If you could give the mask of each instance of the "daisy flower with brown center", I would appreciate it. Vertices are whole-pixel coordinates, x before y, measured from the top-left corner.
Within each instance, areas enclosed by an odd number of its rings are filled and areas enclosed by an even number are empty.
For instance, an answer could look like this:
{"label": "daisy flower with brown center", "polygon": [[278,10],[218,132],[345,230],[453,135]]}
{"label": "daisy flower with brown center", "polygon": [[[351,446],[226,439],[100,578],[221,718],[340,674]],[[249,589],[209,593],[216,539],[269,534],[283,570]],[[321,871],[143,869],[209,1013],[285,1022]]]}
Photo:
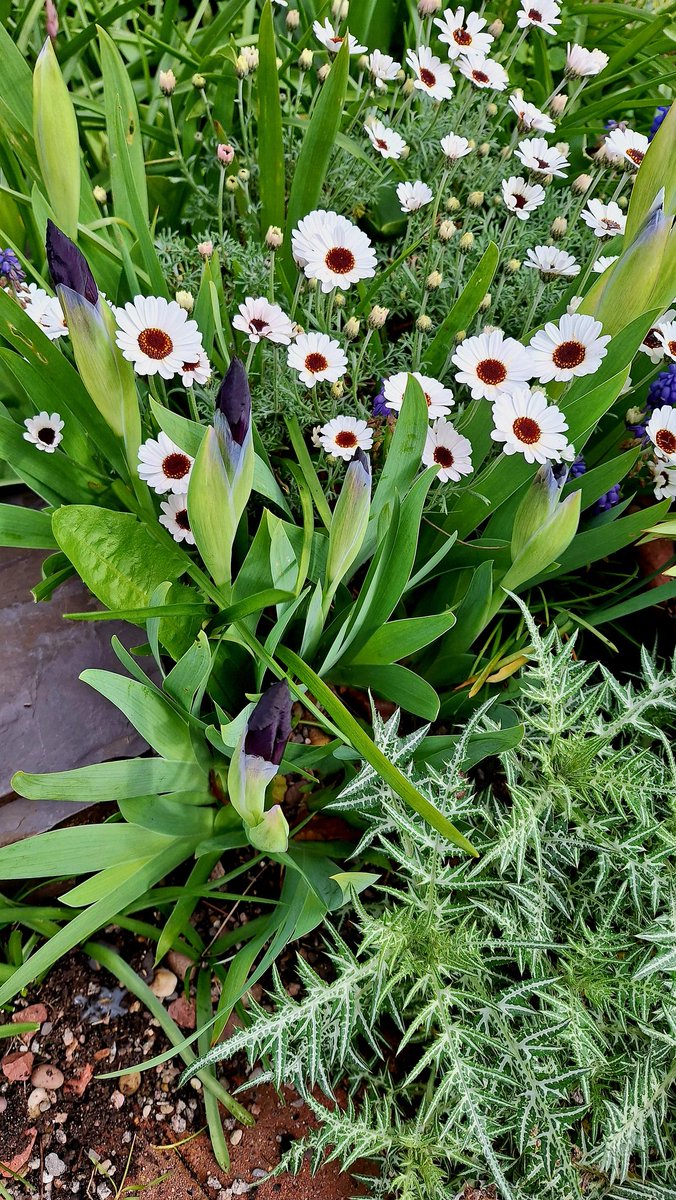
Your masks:
{"label": "daisy flower with brown center", "polygon": [[491,330],[466,339],[459,344],[451,360],[458,369],[455,377],[457,382],[467,384],[474,399],[485,398],[492,401],[501,393],[531,379],[534,373],[529,350],[515,339],[506,337],[500,328]]}
{"label": "daisy flower with brown center", "polygon": [[232,321],[233,326],[245,334],[253,345],[264,339],[277,344],[289,345],[294,335],[294,325],[278,304],[271,303],[264,297],[248,297],[239,306],[239,311]]}
{"label": "daisy flower with brown center", "polygon": [[521,141],[515,151],[515,155],[529,171],[536,175],[544,176],[549,175],[565,178],[569,164],[565,156],[554,147],[550,147],[544,138],[532,138]]}
{"label": "daisy flower with brown center", "polygon": [[309,387],[314,387],[317,382],[326,381],[335,382],[344,375],[347,365],[347,358],[337,341],[330,338],[327,334],[316,332],[300,334],[289,348],[287,357],[288,365],[298,373],[299,379]]}
{"label": "daisy flower with brown center", "polygon": [[564,315],[556,322],[549,322],[532,337],[530,344],[534,376],[544,383],[552,381],[567,382],[575,377],[592,374],[597,370],[606,354],[610,336],[602,334],[602,324],[590,316],[582,314]]}
{"label": "daisy flower with brown center", "polygon": [[535,131],[540,132],[554,132],[555,124],[549,115],[544,113],[533,104],[525,101],[516,93],[509,97],[509,104],[516,115],[519,129],[525,132]]}
{"label": "daisy flower with brown center", "polygon": [[676,408],[668,405],[654,410],[646,427],[646,432],[661,457],[672,466],[676,464]]}
{"label": "daisy flower with brown center", "polygon": [[189,545],[195,545],[195,538],[190,526],[185,495],[170,495],[168,500],[160,503],[161,513],[158,521],[169,531],[176,542],[185,542]]}
{"label": "daisy flower with brown center", "polygon": [[448,56],[452,61],[462,55],[473,53],[485,57],[489,52],[493,39],[492,35],[483,31],[487,24],[486,19],[473,12],[466,13],[464,7],[459,7],[455,12],[450,9],[445,10],[440,18],[435,18],[434,23],[440,30],[438,35],[439,41],[446,44]]}
{"label": "daisy flower with brown center", "polygon": [[495,91],[504,91],[508,82],[508,74],[504,67],[491,58],[483,58],[477,55],[469,55],[459,59],[457,65],[461,73],[479,89],[489,89]]}
{"label": "daisy flower with brown center", "polygon": [[567,423],[561,411],[554,405],[548,405],[546,396],[539,390],[532,391],[527,387],[518,387],[509,394],[498,397],[493,406],[494,430],[490,433],[493,440],[501,443],[504,454],[511,455],[520,452],[528,463],[552,461],[559,462],[568,452]]}
{"label": "daisy flower with brown center", "polygon": [[187,493],[193,459],[170,439],[164,432],[160,431],[156,439],[148,438],[138,449],[138,475],[158,494],[172,493],[176,495],[183,495]]}
{"label": "daisy flower with brown center", "polygon": [[[327,17],[323,25],[316,19],[313,24],[313,32],[322,45],[332,54],[337,54],[346,38],[339,35],[331,24]],[[360,44],[353,35],[348,34],[350,55],[367,53],[367,47]]]}
{"label": "daisy flower with brown center", "polygon": [[531,213],[537,209],[545,200],[545,190],[540,184],[530,184],[522,177],[510,177],[502,182],[502,192],[503,200],[508,210],[520,220],[528,220]]}
{"label": "daisy flower with brown center", "polygon": [[431,98],[438,101],[450,98],[455,85],[450,66],[441,62],[439,58],[433,54],[431,48],[427,46],[420,46],[417,51],[407,50],[406,59],[408,65],[415,74],[414,87],[423,92]]}
{"label": "daisy flower with brown center", "polygon": [[[452,391],[435,378],[424,375],[414,370],[411,375],[421,386],[428,408],[428,417],[433,420],[447,414],[455,403]],[[383,385],[383,392],[385,400],[389,408],[397,412],[401,410],[409,377],[408,372],[400,372],[384,380]]]}
{"label": "daisy flower with brown center", "polygon": [[375,274],[376,257],[370,241],[366,234],[345,217],[330,212],[322,214],[321,220],[315,220],[317,214],[309,214],[313,219],[308,232],[303,231],[302,238],[294,242],[295,232],[291,240],[295,255],[297,245],[301,245],[306,277],[320,280],[323,293],[337,287],[345,289],[358,282]]}
{"label": "daisy flower with brown center", "polygon": [[648,136],[628,129],[618,129],[612,131],[606,138],[606,144],[618,157],[622,157],[636,170],[641,166],[649,145]]}
{"label": "daisy flower with brown center", "polygon": [[34,417],[25,418],[24,423],[26,430],[23,434],[24,439],[34,445],[38,450],[48,453],[54,453],[62,440],[64,423],[59,414],[55,412],[51,414],[43,410]]}
{"label": "daisy flower with brown center", "polygon": [[169,379],[181,372],[183,363],[194,362],[203,348],[201,335],[196,322],[188,317],[184,309],[175,301],[168,301],[162,297],[146,297],[138,295],[123,307],[115,310],[117,324],[116,341],[125,358],[132,363],[137,374],[144,376],[158,374],[163,378]]}
{"label": "daisy flower with brown center", "polygon": [[327,454],[341,458],[347,461],[353,457],[357,450],[367,451],[372,448],[373,440],[373,434],[366,421],[347,415],[342,415],[332,419],[319,429],[318,436],[323,449]]}
{"label": "daisy flower with brown center", "polygon": [[612,201],[605,203],[598,199],[591,199],[581,213],[581,218],[593,231],[598,238],[619,236],[624,233],[627,218],[616,202]]}
{"label": "daisy flower with brown center", "polygon": [[523,29],[534,27],[539,28],[551,35],[555,34],[555,26],[560,24],[560,5],[553,0],[521,0],[521,7],[517,17],[517,25]]}
{"label": "daisy flower with brown center", "polygon": [[387,126],[379,120],[373,120],[365,123],[364,128],[374,148],[386,159],[399,159],[406,148],[406,143],[402,136],[395,130]]}
{"label": "daisy flower with brown center", "polygon": [[472,448],[470,441],[465,437],[457,432],[452,423],[443,417],[439,417],[428,430],[421,460],[426,467],[435,466],[439,468],[437,477],[440,482],[458,482],[462,476],[472,473],[473,469],[471,458]]}

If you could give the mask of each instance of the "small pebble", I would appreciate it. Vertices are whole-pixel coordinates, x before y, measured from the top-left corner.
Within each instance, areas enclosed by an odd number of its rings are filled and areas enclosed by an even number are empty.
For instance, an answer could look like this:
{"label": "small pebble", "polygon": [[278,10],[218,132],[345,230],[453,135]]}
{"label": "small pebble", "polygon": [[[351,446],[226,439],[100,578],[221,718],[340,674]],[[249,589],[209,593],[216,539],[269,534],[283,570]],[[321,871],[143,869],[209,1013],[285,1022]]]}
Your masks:
{"label": "small pebble", "polygon": [[31,1075],[31,1081],[34,1087],[41,1087],[53,1091],[60,1089],[63,1085],[64,1081],[64,1075],[58,1068],[48,1063],[41,1063],[33,1071]]}
{"label": "small pebble", "polygon": [[236,1129],[230,1136],[230,1141],[232,1145],[237,1145],[241,1142],[243,1135],[243,1131],[240,1129]]}
{"label": "small pebble", "polygon": [[173,994],[177,988],[178,980],[174,972],[164,968],[159,968],[156,972],[150,985],[150,989],[157,998],[163,999],[167,998]]}
{"label": "small pebble", "polygon": [[110,1101],[111,1099],[111,1105],[116,1109],[120,1109],[124,1105],[125,1101],[125,1095],[120,1091],[116,1090],[111,1093]]}
{"label": "small pebble", "polygon": [[46,1155],[44,1165],[47,1172],[54,1178],[59,1177],[66,1171],[66,1164],[59,1157],[56,1153],[53,1152]]}
{"label": "small pebble", "polygon": [[120,1078],[119,1089],[123,1096],[131,1096],[137,1092],[141,1083],[141,1072],[135,1071],[124,1075]]}
{"label": "small pebble", "polygon": [[45,1103],[49,1108],[49,1099],[47,1091],[43,1088],[35,1088],[28,1097],[27,1102],[27,1108],[28,1116],[32,1118],[39,1116],[42,1111],[46,1111],[42,1107]]}

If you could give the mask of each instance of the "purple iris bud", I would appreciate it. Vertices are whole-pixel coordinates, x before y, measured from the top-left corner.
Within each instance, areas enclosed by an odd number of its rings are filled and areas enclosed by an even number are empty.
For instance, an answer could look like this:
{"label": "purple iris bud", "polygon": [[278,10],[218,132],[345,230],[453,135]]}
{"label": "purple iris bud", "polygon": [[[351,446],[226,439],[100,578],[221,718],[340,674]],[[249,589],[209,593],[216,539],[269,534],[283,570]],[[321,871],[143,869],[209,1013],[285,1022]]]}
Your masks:
{"label": "purple iris bud", "polygon": [[12,250],[8,248],[6,249],[0,249],[0,279],[5,283],[16,285],[25,281],[25,274],[19,260]]}
{"label": "purple iris bud", "polygon": [[373,416],[386,418],[390,416],[394,415],[393,411],[388,405],[385,400],[384,391],[381,385],[381,389],[374,399],[373,402]]}
{"label": "purple iris bud", "polygon": [[666,117],[669,110],[670,106],[658,106],[653,119],[648,136],[650,141],[652,140]]}
{"label": "purple iris bud", "polygon": [[592,511],[593,515],[599,515],[611,509],[619,503],[621,496],[621,488],[619,482],[601,496],[594,505]]}
{"label": "purple iris bud", "polygon": [[241,447],[244,443],[250,428],[251,418],[251,397],[247,375],[243,364],[237,357],[233,357],[216,397],[216,430],[221,435],[223,422],[227,424],[230,437],[235,444]]}
{"label": "purple iris bud", "polygon": [[86,259],[78,248],[49,218],[47,222],[46,251],[51,278],[56,289],[61,286],[69,289],[85,299],[92,305],[96,305],[98,301],[98,289]]}
{"label": "purple iris bud", "polygon": [[248,720],[244,746],[246,755],[256,756],[275,766],[280,764],[291,730],[292,698],[286,681],[282,680],[270,686],[257,703]]}

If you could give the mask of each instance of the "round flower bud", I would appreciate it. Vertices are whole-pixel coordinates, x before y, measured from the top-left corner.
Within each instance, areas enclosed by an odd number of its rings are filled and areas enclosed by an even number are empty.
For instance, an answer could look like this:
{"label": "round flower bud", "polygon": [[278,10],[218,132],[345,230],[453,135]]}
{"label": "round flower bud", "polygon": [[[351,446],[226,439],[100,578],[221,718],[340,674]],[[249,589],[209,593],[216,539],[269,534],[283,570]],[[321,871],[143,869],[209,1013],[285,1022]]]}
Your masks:
{"label": "round flower bud", "polygon": [[488,27],[487,32],[495,39],[500,37],[504,30],[504,24],[502,20],[497,17]]}
{"label": "round flower bud", "polygon": [[343,21],[348,16],[349,8],[349,0],[333,0],[331,9],[333,17],[338,21]]}
{"label": "round flower bud", "polygon": [[298,66],[301,71],[308,71],[312,66],[314,56],[313,51],[305,47],[301,52],[298,59]]}
{"label": "round flower bud", "polygon": [[454,336],[454,341],[458,344],[462,343],[466,339],[467,335],[467,331],[463,329],[456,332]]}
{"label": "round flower bud", "polygon": [[520,270],[521,264],[520,260],[513,258],[508,260],[506,264],[506,269],[510,274],[514,274]]}
{"label": "round flower bud", "polygon": [[410,151],[410,147],[407,143],[402,149],[400,153],[400,161],[405,161],[409,157]]}
{"label": "round flower bud", "polygon": [[553,97],[550,103],[550,110],[553,116],[558,117],[562,115],[566,107],[568,100],[568,95],[564,93],[560,93]]}
{"label": "round flower bud", "polygon": [[625,414],[625,420],[628,425],[636,425],[641,424],[644,414],[644,410],[638,407],[630,407]]}
{"label": "round flower bud", "polygon": [[431,290],[435,290],[439,288],[442,282],[442,275],[438,270],[434,270],[427,276],[426,285],[427,289]]}
{"label": "round flower bud", "polygon": [[471,250],[474,245],[474,235],[468,231],[461,236],[458,244],[461,251],[465,252]]}
{"label": "round flower bud", "polygon": [[562,141],[555,144],[555,149],[564,156],[568,155],[570,149],[569,142]]}
{"label": "round flower bud", "polygon": [[419,315],[416,321],[416,329],[422,333],[428,333],[432,328],[432,319],[425,313]]}
{"label": "round flower bud", "polygon": [[269,249],[276,250],[280,248],[283,242],[283,235],[281,230],[278,226],[270,225],[265,236],[265,241],[266,245]]}
{"label": "round flower bud", "polygon": [[486,112],[489,117],[492,118],[496,116],[498,111],[498,108],[496,104],[491,101],[486,107]]}
{"label": "round flower bud", "polygon": [[[628,206],[628,200],[626,196],[620,196],[618,199],[618,204],[621,209],[626,209]],[[636,176],[633,177],[635,180]]]}
{"label": "round flower bud", "polygon": [[366,55],[361,55],[358,60],[357,64],[360,71],[364,71],[364,72],[369,70],[369,57]]}
{"label": "round flower bud", "polygon": [[246,46],[242,48],[241,53],[247,62],[249,70],[252,71],[258,67],[259,63],[259,52],[256,46]]}
{"label": "round flower bud", "polygon": [[198,252],[203,258],[207,258],[211,256],[214,249],[213,243],[210,239],[205,241],[198,243],[197,248]]}
{"label": "round flower bud", "polygon": [[457,226],[451,220],[443,220],[439,226],[438,233],[439,239],[443,242],[450,241],[457,231]]}
{"label": "round flower bud", "polygon": [[344,333],[348,340],[353,340],[358,337],[360,329],[360,323],[358,319],[354,317],[350,317],[345,324],[344,329]]}
{"label": "round flower bud", "polygon": [[217,160],[228,166],[233,161],[235,154],[234,149],[230,144],[224,143],[219,143],[216,150]]}
{"label": "round flower bud", "polygon": [[404,96],[409,96],[413,94],[414,90],[414,82],[412,78],[407,78],[403,84],[401,89]]}
{"label": "round flower bud", "polygon": [[338,380],[332,384],[331,392],[334,398],[341,398],[344,393],[344,384],[342,380]]}
{"label": "round flower bud", "polygon": [[249,72],[249,65],[246,58],[242,53],[236,58],[235,65],[235,69],[239,78],[243,78],[247,76]]}
{"label": "round flower bud", "polygon": [[204,133],[200,130],[196,130],[194,133],[194,140],[199,143],[203,142],[204,138]]}
{"label": "round flower bud", "polygon": [[484,202],[484,193],[481,191],[474,191],[469,194],[467,198],[469,206],[473,208],[481,208]]}
{"label": "round flower bud", "polygon": [[287,28],[290,30],[294,30],[299,27],[300,19],[300,15],[298,9],[288,9],[285,20]]}
{"label": "round flower bud", "polygon": [[592,176],[588,174],[581,174],[573,181],[572,186],[573,191],[579,194],[583,194],[588,191],[592,183]]}
{"label": "round flower bud", "polygon": [[482,299],[479,306],[479,311],[486,311],[490,307],[492,298],[490,293],[486,293]]}
{"label": "round flower bud", "polygon": [[231,193],[233,193],[237,191],[239,187],[239,182],[236,176],[227,176],[225,183],[226,190]]}
{"label": "round flower bud", "polygon": [[204,75],[196,73],[192,77],[191,82],[193,86],[197,89],[203,89],[206,84],[206,80]]}
{"label": "round flower bud", "polygon": [[500,157],[504,160],[510,158],[512,154],[512,149],[510,145],[506,145],[500,148]]}
{"label": "round flower bud", "polygon": [[379,305],[374,305],[368,316],[368,325],[374,329],[383,328],[389,314],[389,309]]}
{"label": "round flower bud", "polygon": [[445,207],[448,212],[456,212],[460,210],[461,206],[460,200],[455,196],[451,196],[447,199]]}
{"label": "round flower bud", "polygon": [[107,199],[107,193],[105,189],[100,185],[96,185],[93,189],[93,197],[97,203],[102,205],[106,203]]}
{"label": "round flower bud", "polygon": [[488,156],[490,152],[490,144],[487,142],[482,142],[478,147],[477,152],[479,156],[484,157]]}
{"label": "round flower bud", "polygon": [[188,291],[180,290],[175,293],[175,299],[178,305],[188,313],[190,313],[194,306],[194,296]]}
{"label": "round flower bud", "polygon": [[330,64],[327,63],[322,65],[317,72],[317,78],[319,83],[322,84],[324,83],[330,72],[331,68]]}
{"label": "round flower bud", "polygon": [[247,183],[250,177],[250,173],[248,169],[242,168],[237,172],[238,179],[243,183]]}
{"label": "round flower bud", "polygon": [[432,15],[440,10],[441,6],[441,0],[418,0],[418,12],[420,16],[427,16]]}
{"label": "round flower bud", "polygon": [[160,89],[165,96],[170,96],[175,89],[177,82],[173,70],[169,69],[166,71],[159,71],[159,85]]}
{"label": "round flower bud", "polygon": [[562,216],[556,216],[552,222],[550,229],[551,234],[553,238],[558,239],[564,237],[567,231],[568,225],[567,219]]}
{"label": "round flower bud", "polygon": [[335,296],[334,303],[335,307],[341,309],[346,306],[346,301],[345,296],[342,292],[338,292]]}

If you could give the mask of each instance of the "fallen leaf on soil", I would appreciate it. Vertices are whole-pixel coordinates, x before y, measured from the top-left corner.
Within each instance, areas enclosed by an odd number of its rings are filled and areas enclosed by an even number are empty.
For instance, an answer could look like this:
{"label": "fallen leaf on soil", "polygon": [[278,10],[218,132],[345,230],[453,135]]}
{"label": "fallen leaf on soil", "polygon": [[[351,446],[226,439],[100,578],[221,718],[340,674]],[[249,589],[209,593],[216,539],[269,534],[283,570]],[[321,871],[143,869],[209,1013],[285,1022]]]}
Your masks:
{"label": "fallen leaf on soil", "polygon": [[30,1078],[33,1066],[34,1056],[31,1052],[21,1051],[16,1051],[8,1054],[3,1057],[1,1065],[3,1074],[11,1082],[23,1082]]}

